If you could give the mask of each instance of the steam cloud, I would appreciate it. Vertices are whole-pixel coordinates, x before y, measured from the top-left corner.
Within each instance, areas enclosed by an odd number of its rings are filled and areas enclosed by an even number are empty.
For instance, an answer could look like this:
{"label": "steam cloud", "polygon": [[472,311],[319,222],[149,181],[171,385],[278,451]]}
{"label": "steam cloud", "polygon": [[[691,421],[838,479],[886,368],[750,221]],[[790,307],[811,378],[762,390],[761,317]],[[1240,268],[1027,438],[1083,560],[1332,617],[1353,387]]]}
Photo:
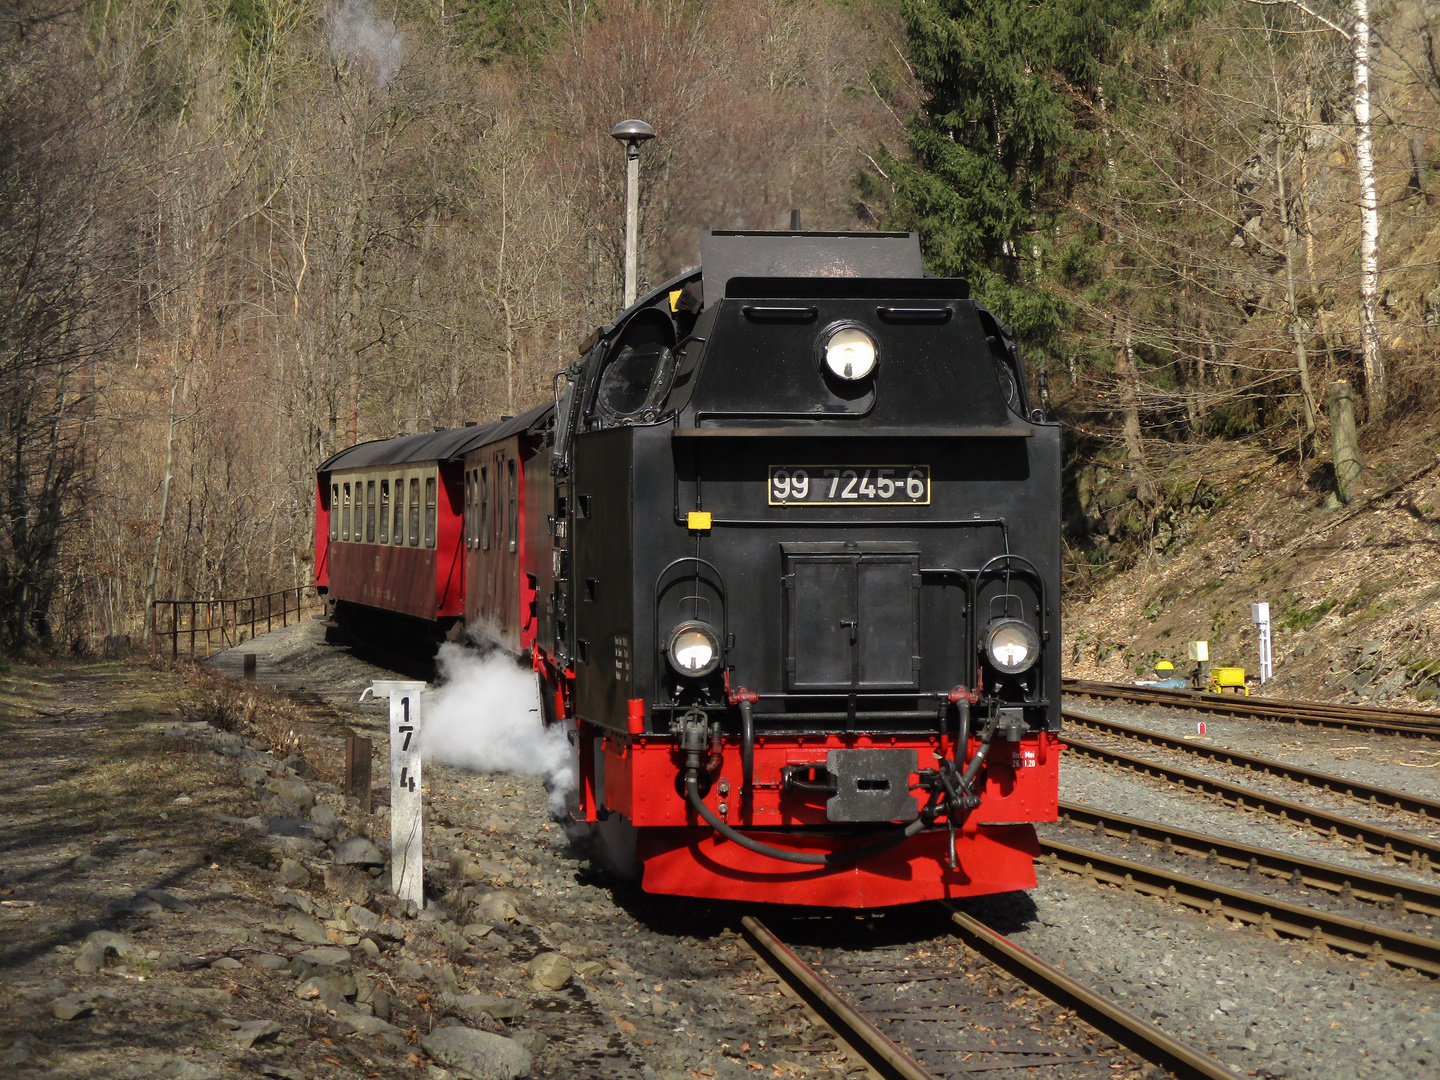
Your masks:
{"label": "steam cloud", "polygon": [[333,59],[357,59],[367,54],[374,65],[374,84],[382,88],[388,84],[398,71],[403,59],[404,37],[389,20],[375,18],[368,0],[343,0],[328,16],[330,31],[330,51]]}
{"label": "steam cloud", "polygon": [[570,747],[562,724],[545,728],[534,674],[503,654],[480,655],[450,642],[441,646],[436,660],[442,683],[425,697],[421,745],[423,759],[485,773],[504,772],[542,777],[547,783],[552,809],[563,810],[566,794],[576,786]]}

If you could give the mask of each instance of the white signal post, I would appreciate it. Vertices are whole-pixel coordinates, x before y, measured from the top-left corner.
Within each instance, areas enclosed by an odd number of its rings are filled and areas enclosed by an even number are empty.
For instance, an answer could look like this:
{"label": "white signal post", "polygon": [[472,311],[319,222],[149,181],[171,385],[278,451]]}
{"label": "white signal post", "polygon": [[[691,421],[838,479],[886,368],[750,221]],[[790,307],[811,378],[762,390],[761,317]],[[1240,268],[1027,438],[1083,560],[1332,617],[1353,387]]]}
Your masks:
{"label": "white signal post", "polygon": [[1268,602],[1257,602],[1250,605],[1251,619],[1256,624],[1259,653],[1259,677],[1262,685],[1270,680],[1273,676],[1272,647],[1270,609]]}
{"label": "white signal post", "polygon": [[424,907],[422,766],[420,750],[421,720],[421,696],[427,684],[419,681],[384,680],[375,682],[363,695],[388,696],[390,704],[391,870],[391,888],[397,898]]}

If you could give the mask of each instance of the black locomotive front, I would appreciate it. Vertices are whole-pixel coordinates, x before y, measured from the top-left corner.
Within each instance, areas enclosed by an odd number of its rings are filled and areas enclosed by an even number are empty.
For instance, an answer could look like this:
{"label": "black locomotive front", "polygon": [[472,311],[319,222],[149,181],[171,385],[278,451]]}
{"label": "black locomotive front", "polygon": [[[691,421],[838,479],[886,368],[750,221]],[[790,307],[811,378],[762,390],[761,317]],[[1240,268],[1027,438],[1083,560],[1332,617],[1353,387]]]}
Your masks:
{"label": "black locomotive front", "polygon": [[1009,889],[1032,883],[1033,821],[1054,818],[1056,772],[1051,734],[1059,728],[1058,581],[1059,431],[1030,408],[1018,352],[992,314],[968,298],[965,283],[923,275],[914,236],[902,234],[712,234],[704,237],[702,273],[674,281],[605,329],[562,394],[556,445],[556,559],[540,643],[573,672],[572,711],[582,722],[583,808],[590,819],[613,815],[640,829],[645,886],[656,891],[860,905]]}

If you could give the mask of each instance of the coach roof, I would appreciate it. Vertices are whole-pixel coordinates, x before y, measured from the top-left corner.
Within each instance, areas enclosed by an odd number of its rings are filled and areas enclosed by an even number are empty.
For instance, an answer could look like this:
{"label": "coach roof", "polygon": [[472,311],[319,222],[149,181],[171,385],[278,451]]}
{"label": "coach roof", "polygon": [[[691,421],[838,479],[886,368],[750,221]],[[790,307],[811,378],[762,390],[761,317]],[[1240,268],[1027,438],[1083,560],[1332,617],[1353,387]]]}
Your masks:
{"label": "coach roof", "polygon": [[499,424],[489,424],[376,440],[359,444],[337,452],[320,465],[317,471],[321,472],[384,465],[450,460],[462,457],[469,450],[486,442],[491,432]]}
{"label": "coach roof", "polygon": [[374,466],[457,460],[476,447],[542,426],[552,405],[547,403],[518,416],[489,424],[464,427],[370,441],[346,448],[332,455],[318,466],[317,472],[329,472],[341,469],[354,469]]}

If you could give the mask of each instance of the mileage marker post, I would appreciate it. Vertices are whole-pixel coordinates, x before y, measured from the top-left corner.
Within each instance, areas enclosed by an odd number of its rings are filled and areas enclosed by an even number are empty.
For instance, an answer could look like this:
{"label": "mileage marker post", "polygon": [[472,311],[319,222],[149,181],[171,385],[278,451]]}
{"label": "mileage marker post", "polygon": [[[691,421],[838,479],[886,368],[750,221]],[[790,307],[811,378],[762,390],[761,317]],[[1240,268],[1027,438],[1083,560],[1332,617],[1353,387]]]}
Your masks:
{"label": "mileage marker post", "polygon": [[387,696],[390,704],[391,870],[391,888],[397,898],[424,907],[423,876],[423,815],[420,743],[421,725],[421,696],[426,684],[419,681],[384,680],[376,682],[361,695]]}

